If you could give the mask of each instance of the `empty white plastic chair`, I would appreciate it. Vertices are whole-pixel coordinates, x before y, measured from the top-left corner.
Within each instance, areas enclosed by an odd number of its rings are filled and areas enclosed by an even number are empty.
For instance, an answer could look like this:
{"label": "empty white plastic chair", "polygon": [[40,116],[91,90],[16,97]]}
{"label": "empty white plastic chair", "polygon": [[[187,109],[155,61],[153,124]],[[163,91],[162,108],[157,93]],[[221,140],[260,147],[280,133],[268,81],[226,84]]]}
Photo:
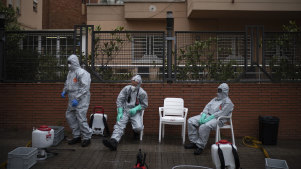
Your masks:
{"label": "empty white plastic chair", "polygon": [[235,145],[235,142],[234,133],[232,119],[232,114],[231,112],[229,116],[221,116],[217,119],[219,120],[217,121],[225,119],[228,121],[221,127],[220,128],[218,124],[216,130],[216,138],[215,142],[219,142],[217,141],[221,140],[220,129],[229,129],[231,130],[232,140],[232,144]]}
{"label": "empty white plastic chair", "polygon": [[159,114],[160,118],[159,127],[159,142],[161,142],[161,135],[164,139],[164,126],[165,124],[174,125],[181,125],[182,127],[182,133],[181,133],[183,140],[183,145],[185,142],[185,138],[186,122],[186,118],[188,113],[188,109],[184,107],[184,100],[181,98],[165,98],[164,101],[164,107],[159,107]]}

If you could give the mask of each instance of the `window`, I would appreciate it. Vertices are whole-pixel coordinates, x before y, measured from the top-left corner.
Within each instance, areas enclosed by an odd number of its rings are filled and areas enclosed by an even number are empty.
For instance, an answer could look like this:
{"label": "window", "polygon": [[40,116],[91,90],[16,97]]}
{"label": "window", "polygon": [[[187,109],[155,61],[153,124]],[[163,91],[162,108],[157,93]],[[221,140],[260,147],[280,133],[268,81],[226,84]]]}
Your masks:
{"label": "window", "polygon": [[37,12],[38,8],[38,0],[33,0],[33,11],[36,12]]}
{"label": "window", "polygon": [[132,54],[134,59],[140,59],[144,57],[154,57],[163,58],[163,52],[164,44],[163,37],[154,35],[145,35],[143,36],[135,36],[133,39],[132,50],[133,50]]}
{"label": "window", "polygon": [[141,75],[142,79],[147,80],[149,79],[149,73],[150,75],[149,67],[138,67],[138,74]]}
{"label": "window", "polygon": [[13,7],[13,3],[12,0],[7,0],[7,3],[8,7],[12,8]]}
{"label": "window", "polygon": [[16,13],[19,15],[21,15],[21,5],[20,4],[21,0],[16,0]]}
{"label": "window", "polygon": [[227,59],[225,60],[232,59],[238,59],[242,57],[244,50],[243,46],[244,44],[244,40],[242,35],[229,35],[225,34],[223,35],[219,35],[218,38],[217,45],[218,51],[217,49],[219,59]]}

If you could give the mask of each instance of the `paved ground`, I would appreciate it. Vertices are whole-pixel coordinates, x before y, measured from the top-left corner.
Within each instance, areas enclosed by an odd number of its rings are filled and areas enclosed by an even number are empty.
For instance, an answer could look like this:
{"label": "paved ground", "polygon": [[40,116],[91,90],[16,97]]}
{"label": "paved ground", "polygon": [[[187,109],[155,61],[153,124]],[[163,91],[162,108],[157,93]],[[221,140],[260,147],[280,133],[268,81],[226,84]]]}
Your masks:
{"label": "paved ground", "polygon": [[[146,160],[149,169],[170,169],[178,165],[195,165],[214,168],[211,158],[210,146],[207,147],[201,155],[197,156],[193,155],[193,151],[184,149],[181,143],[181,138],[179,137],[166,136],[160,145],[158,142],[158,135],[145,135],[142,142],[136,141],[132,139],[132,135],[128,132],[129,134],[125,135],[118,147],[118,151],[111,151],[102,145],[102,137],[94,136],[92,140],[92,144],[89,147],[83,148],[78,145],[69,146],[64,139],[58,146],[50,148],[50,151],[58,154],[43,161],[39,161],[31,168],[36,169],[88,169],[131,169],[136,162],[136,156],[140,147],[147,155]],[[273,146],[264,146],[272,158],[286,160],[290,169],[301,169],[301,140],[278,140],[278,144]],[[18,147],[25,146],[31,139],[31,131],[0,131],[1,136],[0,141],[0,157],[1,163],[7,161],[7,153]],[[240,138],[236,139],[242,169],[265,169],[265,162],[263,153],[258,149],[250,148],[243,145]],[[214,138],[210,138],[208,146],[209,145],[213,144]],[[186,167],[178,167],[182,169]]]}

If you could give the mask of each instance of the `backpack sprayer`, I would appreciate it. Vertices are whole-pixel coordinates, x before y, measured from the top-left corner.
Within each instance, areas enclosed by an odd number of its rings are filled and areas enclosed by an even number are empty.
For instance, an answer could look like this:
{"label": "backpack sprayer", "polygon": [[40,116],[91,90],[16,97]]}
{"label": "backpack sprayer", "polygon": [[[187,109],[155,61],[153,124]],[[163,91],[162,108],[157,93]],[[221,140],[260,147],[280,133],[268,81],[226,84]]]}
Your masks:
{"label": "backpack sprayer", "polygon": [[137,155],[137,160],[136,165],[132,168],[135,169],[147,169],[148,167],[146,163],[145,164],[146,154],[145,152],[143,155],[140,148],[139,151]]}
{"label": "backpack sprayer", "polygon": [[211,146],[211,153],[213,162],[217,169],[240,169],[240,162],[239,157],[237,151],[237,147],[230,142],[229,142],[226,140],[220,140]]}
{"label": "backpack sprayer", "polygon": [[[93,114],[90,115],[90,121],[89,126],[92,130],[92,134],[99,135],[100,135],[104,136],[104,132],[106,132],[107,135],[111,135],[110,134],[107,123],[107,114],[104,113],[104,110],[102,106],[95,106],[93,110]],[[98,110],[100,109],[101,111]]]}

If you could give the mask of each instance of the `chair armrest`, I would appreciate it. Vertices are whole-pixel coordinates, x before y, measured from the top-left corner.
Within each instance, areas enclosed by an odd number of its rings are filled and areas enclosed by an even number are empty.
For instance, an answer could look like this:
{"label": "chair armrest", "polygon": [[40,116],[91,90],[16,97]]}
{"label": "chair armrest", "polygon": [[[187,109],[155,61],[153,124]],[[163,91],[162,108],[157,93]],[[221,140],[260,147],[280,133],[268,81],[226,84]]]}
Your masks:
{"label": "chair armrest", "polygon": [[185,108],[184,106],[184,110],[185,114],[184,117],[186,120],[188,112],[188,108]]}
{"label": "chair armrest", "polygon": [[159,107],[159,113],[160,119],[162,117],[162,113],[164,109],[164,107]]}
{"label": "chair armrest", "polygon": [[231,116],[220,116],[220,118],[219,116],[217,120],[226,119],[231,119]]}

